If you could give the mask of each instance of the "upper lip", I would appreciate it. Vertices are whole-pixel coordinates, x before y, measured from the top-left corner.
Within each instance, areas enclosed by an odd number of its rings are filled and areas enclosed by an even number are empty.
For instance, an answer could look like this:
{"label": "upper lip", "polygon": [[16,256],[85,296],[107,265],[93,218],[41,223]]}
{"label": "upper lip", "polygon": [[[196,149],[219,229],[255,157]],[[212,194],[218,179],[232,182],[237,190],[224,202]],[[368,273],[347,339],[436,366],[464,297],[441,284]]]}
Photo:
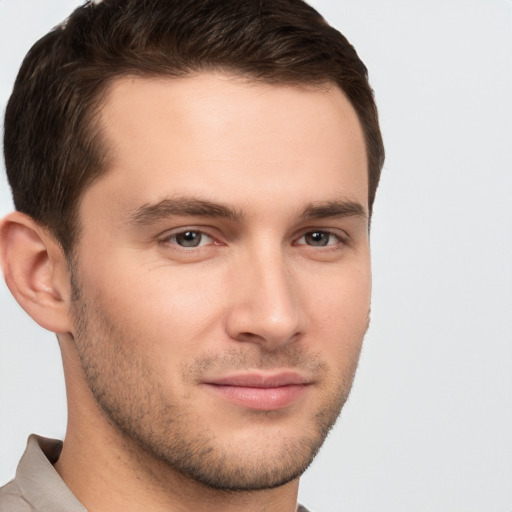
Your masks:
{"label": "upper lip", "polygon": [[304,385],[312,383],[307,378],[295,372],[286,371],[275,373],[243,373],[233,374],[217,378],[206,381],[206,384],[217,385],[245,387],[260,388],[273,388],[294,385]]}

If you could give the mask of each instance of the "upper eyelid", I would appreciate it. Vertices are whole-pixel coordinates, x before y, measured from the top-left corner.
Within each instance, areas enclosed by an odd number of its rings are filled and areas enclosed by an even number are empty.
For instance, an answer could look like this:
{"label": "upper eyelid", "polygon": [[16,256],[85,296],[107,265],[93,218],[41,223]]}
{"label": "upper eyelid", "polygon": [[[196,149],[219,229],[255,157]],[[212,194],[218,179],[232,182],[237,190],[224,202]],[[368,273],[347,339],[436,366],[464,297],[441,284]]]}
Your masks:
{"label": "upper eyelid", "polygon": [[[307,244],[298,244],[298,241],[303,238],[310,233],[314,233],[318,232],[327,234],[333,236],[337,239],[337,243],[345,244],[349,243],[349,238],[347,234],[342,235],[339,233],[331,231],[333,230],[323,229],[316,229],[312,230],[308,230],[304,232],[299,236],[294,238],[293,244],[304,245],[309,245]],[[329,244],[325,246],[315,246],[318,247],[332,247],[337,244]],[[309,247],[315,247],[314,245]]]}
{"label": "upper eyelid", "polygon": [[[206,226],[195,226],[182,226],[165,230],[158,235],[158,240],[163,241],[177,235],[190,231],[194,231],[213,239],[224,243],[229,240],[236,237],[229,236],[212,227]],[[347,232],[347,231],[340,228],[328,227],[316,227],[310,226],[297,231],[291,238],[291,242],[294,243],[309,233],[322,232],[330,234],[338,238],[342,243],[347,243],[351,240],[351,236]]]}
{"label": "upper eyelid", "polygon": [[349,241],[351,237],[347,231],[343,229],[336,227],[307,227],[298,231],[297,235],[293,238],[298,239],[304,236],[309,233],[319,232],[331,234],[343,240]]}
{"label": "upper eyelid", "polygon": [[215,238],[211,235],[203,231],[199,230],[190,229],[186,229],[186,230],[174,232],[168,234],[167,238],[176,238],[178,235],[183,234],[190,232],[193,232],[209,238],[214,239]]}
{"label": "upper eyelid", "polygon": [[188,231],[197,232],[203,235],[209,236],[211,238],[216,238],[216,235],[212,234],[211,229],[205,227],[191,226],[184,226],[177,228],[171,228],[161,232],[158,236],[159,239],[163,239],[178,235],[184,233]]}
{"label": "upper eyelid", "polygon": [[[186,253],[190,253],[204,250],[210,246],[223,245],[222,241],[219,244],[219,237],[215,237],[203,230],[188,228],[176,229],[171,231],[169,230],[158,237],[156,242],[158,246],[165,247],[169,250],[178,251],[183,251]],[[202,239],[198,246],[187,246],[179,244],[176,237],[189,231],[199,233],[202,237],[206,237],[209,239],[204,244]]]}

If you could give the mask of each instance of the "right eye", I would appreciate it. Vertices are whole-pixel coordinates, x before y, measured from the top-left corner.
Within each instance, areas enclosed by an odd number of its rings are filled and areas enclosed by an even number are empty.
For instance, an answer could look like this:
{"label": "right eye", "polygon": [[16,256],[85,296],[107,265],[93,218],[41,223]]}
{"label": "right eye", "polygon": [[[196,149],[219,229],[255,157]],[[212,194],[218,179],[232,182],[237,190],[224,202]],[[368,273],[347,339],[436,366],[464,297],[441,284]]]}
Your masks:
{"label": "right eye", "polygon": [[194,248],[212,244],[213,242],[213,238],[201,231],[189,229],[171,234],[162,241],[185,248]]}

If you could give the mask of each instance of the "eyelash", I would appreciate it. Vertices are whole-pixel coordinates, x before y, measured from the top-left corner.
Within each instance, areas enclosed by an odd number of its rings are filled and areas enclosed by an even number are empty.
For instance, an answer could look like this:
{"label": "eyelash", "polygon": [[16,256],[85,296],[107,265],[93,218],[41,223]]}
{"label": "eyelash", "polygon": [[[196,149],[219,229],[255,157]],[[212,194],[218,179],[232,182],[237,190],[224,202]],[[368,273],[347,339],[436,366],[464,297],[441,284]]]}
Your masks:
{"label": "eyelash", "polygon": [[[327,230],[312,230],[314,231],[309,231],[303,234],[295,243],[297,245],[307,245],[310,247],[329,247],[331,248],[336,245],[340,243],[345,243],[345,240],[339,235]],[[314,235],[327,235],[328,239],[326,243],[317,245],[310,244],[304,243],[299,243],[299,241],[303,239],[306,241],[307,236],[311,237]],[[335,239],[335,243],[330,243],[328,242],[333,239]]]}
{"label": "eyelash", "polygon": [[[202,230],[198,229],[185,229],[168,235],[160,241],[162,242],[160,243],[169,244],[184,250],[189,250],[196,249],[202,247],[206,245],[221,245],[218,243],[213,243],[203,244],[201,243],[205,237],[213,241],[216,239]],[[193,234],[198,237],[199,240],[198,245],[192,245],[188,246],[184,245],[180,245],[177,240],[179,236],[185,236],[188,234]]]}
{"label": "eyelash", "polygon": [[[177,250],[191,250],[210,245],[223,245],[213,237],[201,229],[194,229],[190,228],[169,234],[160,240],[160,243],[170,245],[179,249]],[[336,248],[339,244],[344,245],[348,245],[348,236],[335,233],[333,231],[322,229],[312,230],[303,233],[300,237],[295,240],[293,245],[302,245],[313,248],[317,247],[326,250]],[[179,236],[187,236],[187,234],[199,238],[198,245],[181,245],[178,241]],[[307,237],[311,237],[315,235],[327,235],[328,239],[326,243],[317,245],[307,243]],[[207,243],[202,243],[204,238],[214,241]],[[330,242],[334,239],[334,244]],[[196,240],[192,239],[192,243]]]}

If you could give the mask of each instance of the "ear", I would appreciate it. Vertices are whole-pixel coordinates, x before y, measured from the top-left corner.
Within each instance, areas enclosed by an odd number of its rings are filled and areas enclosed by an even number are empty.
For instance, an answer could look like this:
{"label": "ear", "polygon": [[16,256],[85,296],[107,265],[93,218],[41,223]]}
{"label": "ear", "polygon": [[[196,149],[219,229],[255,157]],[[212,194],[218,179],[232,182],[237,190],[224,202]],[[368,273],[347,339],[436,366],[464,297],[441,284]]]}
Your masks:
{"label": "ear", "polygon": [[6,283],[12,294],[24,310],[40,325],[46,329],[58,333],[70,332],[72,328],[70,311],[71,299],[70,277],[67,262],[61,247],[52,235],[45,229],[28,216],[19,212],[13,212],[4,218],[0,224],[0,253],[2,266]]}

